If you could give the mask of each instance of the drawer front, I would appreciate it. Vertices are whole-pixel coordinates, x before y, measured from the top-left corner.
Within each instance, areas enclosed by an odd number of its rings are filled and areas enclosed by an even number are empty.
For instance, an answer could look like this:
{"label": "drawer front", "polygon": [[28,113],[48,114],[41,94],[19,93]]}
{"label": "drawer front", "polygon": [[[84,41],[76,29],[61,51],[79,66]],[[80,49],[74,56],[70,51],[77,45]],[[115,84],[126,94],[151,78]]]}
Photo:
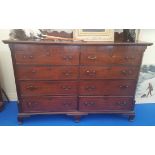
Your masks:
{"label": "drawer front", "polygon": [[79,110],[82,111],[102,111],[115,110],[113,111],[120,110],[124,110],[128,111],[132,110],[133,104],[133,98],[123,97],[80,97],[79,102]]}
{"label": "drawer front", "polygon": [[25,44],[23,48],[22,49],[21,44],[19,49],[18,46],[15,49],[15,55],[16,63],[19,64],[45,64],[62,65],[78,65],[79,63],[79,47],[77,46],[53,46],[35,45],[27,45],[25,48]]}
{"label": "drawer front", "polygon": [[29,96],[34,95],[76,95],[77,93],[77,82],[73,81],[68,82],[68,81],[38,81],[33,82],[29,81],[20,81],[19,83],[20,91],[22,96],[27,95],[31,95]]}
{"label": "drawer front", "polygon": [[80,78],[83,79],[136,79],[138,75],[138,72],[139,68],[137,67],[118,66],[111,66],[107,67],[99,66],[82,66],[84,67],[80,67]]}
{"label": "drawer front", "polygon": [[54,112],[71,111],[76,111],[77,109],[77,97],[73,97],[53,96],[48,96],[36,97],[30,96],[32,97],[26,97],[22,99],[21,98],[22,107],[22,111],[25,112]]}
{"label": "drawer front", "polygon": [[136,85],[136,81],[132,80],[100,80],[96,81],[92,80],[88,80],[86,81],[80,81],[80,86],[79,91],[80,95],[95,95],[112,96],[133,96],[135,91]]}
{"label": "drawer front", "polygon": [[75,81],[78,77],[78,67],[74,66],[63,66],[59,67],[43,66],[17,66],[17,75],[18,79],[23,80],[27,80],[31,79],[36,80],[60,80],[71,79],[75,79]]}
{"label": "drawer front", "polygon": [[141,61],[142,55],[142,53],[139,49],[138,51],[138,47],[120,46],[116,47],[118,46],[84,46],[82,47],[81,48],[81,55],[80,64],[83,65],[95,65],[112,64],[117,64],[134,65],[139,65]]}

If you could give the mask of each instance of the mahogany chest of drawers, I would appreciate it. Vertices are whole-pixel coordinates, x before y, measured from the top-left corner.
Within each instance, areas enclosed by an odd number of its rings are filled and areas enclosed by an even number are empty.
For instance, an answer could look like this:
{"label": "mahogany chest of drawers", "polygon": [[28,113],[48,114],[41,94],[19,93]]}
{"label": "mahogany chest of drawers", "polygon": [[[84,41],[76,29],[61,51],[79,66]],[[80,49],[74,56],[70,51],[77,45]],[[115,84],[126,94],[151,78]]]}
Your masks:
{"label": "mahogany chest of drawers", "polygon": [[39,41],[10,41],[8,40],[3,43],[8,43],[11,50],[13,63],[19,103],[18,102],[19,108],[18,121],[21,122],[23,117],[39,114],[62,114],[73,115],[76,119],[78,121],[81,115],[85,115],[91,113],[101,113],[124,114],[128,116],[131,121],[135,115],[134,110],[136,85],[138,80],[139,72],[144,51],[152,43],[123,43],[101,42],[61,42]]}

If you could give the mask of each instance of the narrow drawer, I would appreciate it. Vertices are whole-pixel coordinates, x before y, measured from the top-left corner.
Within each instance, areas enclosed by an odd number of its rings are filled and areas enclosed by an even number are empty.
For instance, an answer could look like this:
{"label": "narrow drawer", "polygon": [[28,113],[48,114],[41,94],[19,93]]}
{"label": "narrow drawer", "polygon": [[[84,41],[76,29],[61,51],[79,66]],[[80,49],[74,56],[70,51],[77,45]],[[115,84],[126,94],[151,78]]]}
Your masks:
{"label": "narrow drawer", "polygon": [[92,80],[88,80],[86,81],[80,81],[80,86],[79,91],[80,95],[92,95],[115,96],[133,96],[135,91],[136,85],[136,81],[132,80],[98,80],[96,81]]}
{"label": "narrow drawer", "polygon": [[36,97],[30,96],[32,97],[26,97],[22,98],[20,102],[21,102],[22,108],[22,112],[57,112],[76,111],[77,109],[77,97],[71,96],[67,97],[61,96],[44,96]]}
{"label": "narrow drawer", "polygon": [[138,75],[138,72],[139,68],[137,67],[118,66],[111,66],[107,67],[99,66],[82,66],[84,67],[80,67],[80,78],[83,79],[136,79]]}
{"label": "narrow drawer", "polygon": [[76,80],[78,77],[78,67],[74,66],[63,66],[59,67],[43,66],[25,66],[21,65],[16,67],[17,69],[17,78],[20,80],[63,80],[67,79]]}
{"label": "narrow drawer", "polygon": [[79,102],[79,110],[82,111],[93,111],[91,112],[100,111],[108,111],[113,110],[115,111],[120,110],[131,111],[133,106],[133,98],[125,97],[80,97]]}
{"label": "narrow drawer", "polygon": [[141,61],[142,55],[142,51],[138,50],[139,49],[135,46],[136,47],[124,46],[82,46],[81,49],[81,53],[80,64],[83,65],[97,65],[112,64],[116,64],[133,65],[139,65]]}
{"label": "narrow drawer", "polygon": [[61,65],[78,65],[79,63],[79,47],[77,46],[54,46],[36,45],[26,45],[28,46],[23,45],[23,49],[21,45],[20,44],[20,48],[18,48],[18,45],[15,49],[15,55],[16,63],[19,64],[44,64]]}
{"label": "narrow drawer", "polygon": [[23,96],[31,95],[29,96],[36,95],[76,95],[77,93],[77,82],[75,81],[68,81],[70,82],[66,81],[37,81],[33,82],[29,81],[20,81],[19,84],[22,97]]}

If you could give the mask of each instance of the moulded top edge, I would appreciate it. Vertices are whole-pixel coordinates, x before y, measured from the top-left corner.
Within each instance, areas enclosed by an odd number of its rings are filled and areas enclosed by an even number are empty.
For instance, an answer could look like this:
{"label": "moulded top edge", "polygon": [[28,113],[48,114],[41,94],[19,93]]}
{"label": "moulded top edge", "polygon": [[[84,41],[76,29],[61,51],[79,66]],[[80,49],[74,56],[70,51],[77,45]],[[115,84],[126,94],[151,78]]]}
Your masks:
{"label": "moulded top edge", "polygon": [[147,42],[115,42],[111,41],[107,42],[103,41],[49,41],[45,40],[47,41],[43,40],[29,40],[25,41],[24,39],[24,41],[20,40],[3,40],[3,43],[8,44],[18,44],[16,43],[21,44],[49,44],[64,45],[106,45],[104,46],[113,45],[126,45],[131,46],[129,45],[134,46],[132,45],[139,46],[149,46],[153,45],[153,43]]}

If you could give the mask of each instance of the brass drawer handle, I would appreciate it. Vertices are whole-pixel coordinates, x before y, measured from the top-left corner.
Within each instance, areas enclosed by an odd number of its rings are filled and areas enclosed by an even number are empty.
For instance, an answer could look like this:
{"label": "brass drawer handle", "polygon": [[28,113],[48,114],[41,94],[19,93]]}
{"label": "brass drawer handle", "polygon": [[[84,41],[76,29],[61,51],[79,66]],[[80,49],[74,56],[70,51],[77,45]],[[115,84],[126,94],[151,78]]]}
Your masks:
{"label": "brass drawer handle", "polygon": [[87,69],[86,74],[90,76],[95,76],[96,75],[96,71],[94,70],[92,71],[88,70]]}
{"label": "brass drawer handle", "polygon": [[27,106],[30,107],[36,106],[38,104],[36,102],[32,103],[33,102],[27,102]]}
{"label": "brass drawer handle", "polygon": [[28,107],[31,107],[33,105],[31,104],[33,103],[29,102],[27,103]]}
{"label": "brass drawer handle", "polygon": [[88,86],[84,88],[87,90],[95,90],[97,88],[94,86]]}
{"label": "brass drawer handle", "polygon": [[122,70],[121,73],[125,75],[127,75],[127,71],[126,70]]}
{"label": "brass drawer handle", "polygon": [[63,59],[68,61],[73,59],[73,57],[71,56],[64,56]]}
{"label": "brass drawer handle", "polygon": [[26,56],[24,54],[23,58],[26,59]]}
{"label": "brass drawer handle", "polygon": [[121,85],[118,87],[123,88],[128,88],[130,86],[126,85]]}
{"label": "brass drawer handle", "polygon": [[32,70],[32,73],[36,73],[36,70]]}
{"label": "brass drawer handle", "polygon": [[122,102],[117,102],[116,104],[120,106],[126,106],[128,103],[124,101]]}
{"label": "brass drawer handle", "polygon": [[32,90],[32,91],[38,88],[34,86],[29,86],[25,88],[31,90]]}
{"label": "brass drawer handle", "polygon": [[93,106],[97,103],[94,102],[90,102],[89,105]]}
{"label": "brass drawer handle", "polygon": [[31,56],[28,57],[31,59],[35,58],[31,55]]}
{"label": "brass drawer handle", "polygon": [[70,90],[72,88],[69,86],[62,86],[62,89],[65,90]]}
{"label": "brass drawer handle", "polygon": [[126,60],[133,60],[135,58],[133,57],[129,57],[127,56],[123,58]]}
{"label": "brass drawer handle", "polygon": [[88,56],[88,59],[93,60],[94,60],[98,57],[94,56]]}
{"label": "brass drawer handle", "polygon": [[130,70],[122,70],[121,73],[125,75],[130,75],[134,73]]}
{"label": "brass drawer handle", "polygon": [[84,105],[87,106],[93,106],[97,103],[93,102],[84,102]]}
{"label": "brass drawer handle", "polygon": [[62,73],[66,76],[71,76],[72,73],[67,71]]}

